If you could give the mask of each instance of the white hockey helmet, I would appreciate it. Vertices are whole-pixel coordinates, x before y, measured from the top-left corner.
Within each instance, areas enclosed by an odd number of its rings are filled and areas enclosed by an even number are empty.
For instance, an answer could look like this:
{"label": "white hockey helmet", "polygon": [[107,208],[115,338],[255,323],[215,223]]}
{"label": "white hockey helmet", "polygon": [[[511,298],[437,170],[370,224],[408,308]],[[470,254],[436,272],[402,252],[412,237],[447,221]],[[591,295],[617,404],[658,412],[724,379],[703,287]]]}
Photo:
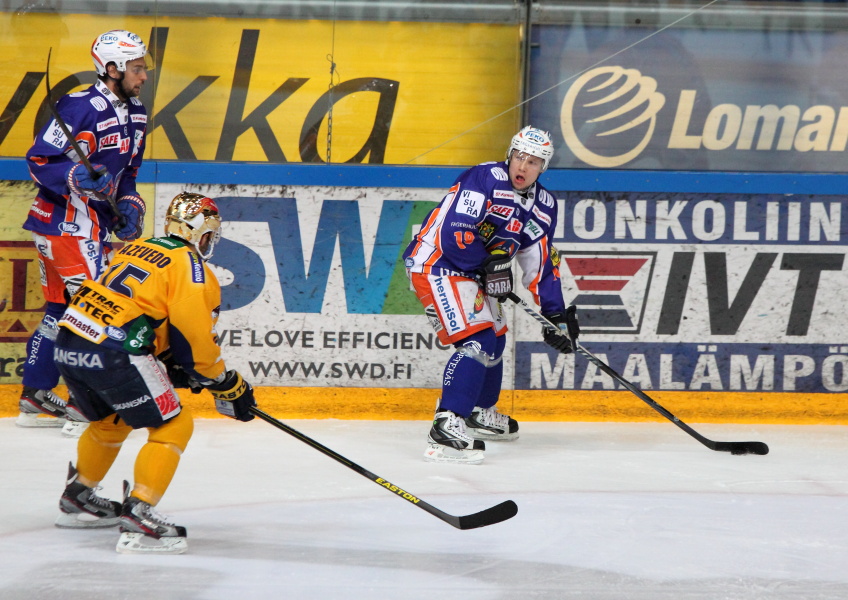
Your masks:
{"label": "white hockey helmet", "polygon": [[165,221],[165,231],[167,235],[181,239],[193,245],[203,259],[208,260],[213,255],[215,244],[220,240],[222,223],[216,203],[212,199],[201,194],[182,192],[172,200],[167,210]]}
{"label": "white hockey helmet", "polygon": [[546,170],[554,153],[554,149],[550,134],[547,132],[530,126],[526,126],[513,136],[507,152],[506,157],[508,162],[513,152],[516,151],[526,153],[543,159],[542,173]]}
{"label": "white hockey helmet", "polygon": [[92,45],[91,52],[96,71],[101,76],[106,75],[106,68],[109,62],[115,63],[117,70],[121,72],[126,71],[126,63],[132,60],[145,57],[147,53],[146,45],[138,35],[125,30],[113,30],[102,34],[95,39]]}

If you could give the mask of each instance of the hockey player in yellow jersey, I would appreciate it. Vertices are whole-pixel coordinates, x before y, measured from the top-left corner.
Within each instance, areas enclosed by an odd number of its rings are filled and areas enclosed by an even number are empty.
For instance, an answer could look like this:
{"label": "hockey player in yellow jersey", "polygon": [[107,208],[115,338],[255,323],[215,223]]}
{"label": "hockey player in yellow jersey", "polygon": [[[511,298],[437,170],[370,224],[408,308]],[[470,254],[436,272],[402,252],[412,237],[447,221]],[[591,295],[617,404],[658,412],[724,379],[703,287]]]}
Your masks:
{"label": "hockey player in yellow jersey", "polygon": [[[220,413],[245,422],[254,418],[248,409],[255,404],[252,387],[235,370],[228,370],[220,353],[215,328],[220,308],[220,285],[206,261],[211,257],[221,232],[221,220],[214,200],[199,194],[183,192],[173,199],[167,211],[164,236],[142,240],[123,246],[99,281],[84,280],[61,319],[53,357],[81,411],[92,423],[79,439],[77,465],[70,465],[66,488],[60,500],[59,527],[78,528],[120,526],[119,553],[181,553],[187,549],[186,528],[172,524],[153,510],[167,490],[194,428],[191,415],[173,388],[209,389]],[[134,465],[134,486],[125,483],[123,504],[97,496],[97,487],[112,465],[125,439],[133,429],[148,429],[148,439],[139,452]]]}

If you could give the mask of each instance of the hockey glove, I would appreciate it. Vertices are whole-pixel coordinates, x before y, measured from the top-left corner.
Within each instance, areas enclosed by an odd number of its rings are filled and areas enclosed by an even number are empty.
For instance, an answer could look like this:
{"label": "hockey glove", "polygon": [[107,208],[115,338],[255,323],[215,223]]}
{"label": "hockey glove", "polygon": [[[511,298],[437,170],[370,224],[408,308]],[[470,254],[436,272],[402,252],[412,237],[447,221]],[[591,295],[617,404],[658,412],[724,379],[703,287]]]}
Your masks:
{"label": "hockey glove", "polygon": [[564,312],[543,315],[560,329],[557,333],[546,328],[543,329],[544,341],[549,345],[558,351],[564,354],[572,353],[573,349],[570,339],[576,340],[579,335],[579,325],[577,320],[576,307],[572,304]]}
{"label": "hockey glove", "polygon": [[207,386],[215,400],[216,411],[224,415],[242,421],[250,421],[255,417],[249,412],[249,408],[256,405],[252,387],[248,382],[244,381],[241,375],[233,369],[225,374],[223,381]]}
{"label": "hockey glove", "polygon": [[512,278],[511,259],[507,253],[502,250],[495,250],[486,258],[481,267],[481,278],[483,287],[485,292],[488,296],[496,298],[500,302],[504,302],[512,291]]}
{"label": "hockey glove", "polygon": [[114,182],[112,177],[107,168],[100,164],[93,164],[92,166],[95,172],[94,178],[82,163],[76,163],[69,170],[66,178],[69,188],[76,194],[82,196],[92,195],[94,193],[100,194],[106,196],[111,196],[114,191]]}
{"label": "hockey glove", "polygon": [[168,376],[174,388],[179,389],[190,389],[194,395],[202,392],[202,387],[190,375],[183,367],[176,363],[170,350],[166,350],[156,358],[165,365]]}
{"label": "hockey glove", "polygon": [[146,207],[145,203],[139,196],[131,195],[125,195],[118,199],[117,204],[118,210],[123,217],[125,222],[122,227],[119,222],[115,231],[115,233],[122,241],[131,242],[135,240],[141,235],[143,227],[143,222],[146,211]]}

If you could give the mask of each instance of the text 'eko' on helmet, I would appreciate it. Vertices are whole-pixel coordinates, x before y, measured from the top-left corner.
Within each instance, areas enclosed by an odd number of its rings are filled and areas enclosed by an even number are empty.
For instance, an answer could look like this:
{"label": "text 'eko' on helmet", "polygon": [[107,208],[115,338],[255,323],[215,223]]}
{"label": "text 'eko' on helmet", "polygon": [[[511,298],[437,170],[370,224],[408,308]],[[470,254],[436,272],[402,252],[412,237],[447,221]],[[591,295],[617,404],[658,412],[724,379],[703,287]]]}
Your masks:
{"label": "text 'eko' on helmet", "polygon": [[543,159],[542,173],[546,170],[554,153],[554,149],[550,133],[530,126],[526,126],[519,131],[512,139],[506,155],[507,163],[513,152],[526,153]]}
{"label": "text 'eko' on helmet", "polygon": [[212,199],[201,194],[182,192],[173,199],[168,207],[165,219],[165,229],[166,235],[181,239],[193,245],[203,259],[208,260],[213,255],[215,244],[220,240],[222,223],[216,203]]}
{"label": "text 'eko' on helmet", "polygon": [[126,62],[147,56],[147,49],[145,44],[139,36],[126,30],[113,30],[102,34],[94,40],[91,50],[92,58],[98,75],[102,76],[107,74],[106,66],[111,62],[115,64],[118,71],[126,72]]}

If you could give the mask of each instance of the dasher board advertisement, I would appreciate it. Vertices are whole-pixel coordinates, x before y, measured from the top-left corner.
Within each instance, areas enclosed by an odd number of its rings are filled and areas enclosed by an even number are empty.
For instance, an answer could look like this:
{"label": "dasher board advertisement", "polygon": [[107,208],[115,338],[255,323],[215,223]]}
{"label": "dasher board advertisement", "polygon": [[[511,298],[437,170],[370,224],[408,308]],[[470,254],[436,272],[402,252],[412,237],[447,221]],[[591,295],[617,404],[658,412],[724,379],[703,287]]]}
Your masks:
{"label": "dasher board advertisement", "polygon": [[658,31],[648,28],[565,27],[549,25],[534,28],[539,41],[531,62],[529,120],[551,128],[557,150],[551,167],[558,168],[782,172],[845,172],[848,168],[844,156],[848,139],[848,89],[845,84],[844,62],[848,46],[846,31],[713,29],[682,25]]}

